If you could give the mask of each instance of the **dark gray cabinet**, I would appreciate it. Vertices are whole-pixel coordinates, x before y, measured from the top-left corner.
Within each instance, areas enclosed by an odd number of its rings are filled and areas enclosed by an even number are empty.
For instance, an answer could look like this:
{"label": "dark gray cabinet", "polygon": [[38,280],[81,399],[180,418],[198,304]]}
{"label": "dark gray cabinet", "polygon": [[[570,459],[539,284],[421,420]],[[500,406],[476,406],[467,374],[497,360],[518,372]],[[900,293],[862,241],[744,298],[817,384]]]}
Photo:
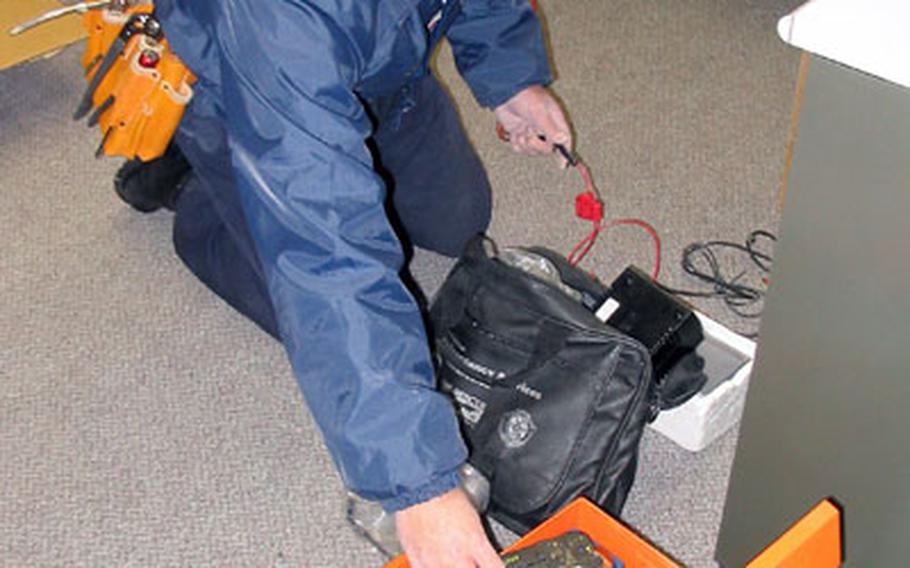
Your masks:
{"label": "dark gray cabinet", "polygon": [[809,65],[771,287],[762,324],[756,363],[745,408],[716,556],[723,566],[740,567],[822,499],[833,495],[844,507],[846,556],[848,566],[889,567],[910,565],[910,90],[815,56]]}

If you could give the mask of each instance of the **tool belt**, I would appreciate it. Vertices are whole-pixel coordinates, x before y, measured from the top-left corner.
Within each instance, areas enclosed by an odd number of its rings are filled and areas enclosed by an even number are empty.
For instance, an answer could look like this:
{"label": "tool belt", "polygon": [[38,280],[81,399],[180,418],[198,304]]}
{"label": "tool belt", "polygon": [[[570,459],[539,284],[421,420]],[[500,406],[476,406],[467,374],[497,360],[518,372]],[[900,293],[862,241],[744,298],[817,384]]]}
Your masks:
{"label": "tool belt", "polygon": [[82,22],[89,35],[82,61],[88,87],[74,114],[76,121],[88,115],[88,125],[100,127],[103,137],[96,154],[149,161],[161,156],[165,151],[193,94],[192,85],[196,78],[172,51],[154,14],[152,2],[113,2],[103,9],[86,11]]}

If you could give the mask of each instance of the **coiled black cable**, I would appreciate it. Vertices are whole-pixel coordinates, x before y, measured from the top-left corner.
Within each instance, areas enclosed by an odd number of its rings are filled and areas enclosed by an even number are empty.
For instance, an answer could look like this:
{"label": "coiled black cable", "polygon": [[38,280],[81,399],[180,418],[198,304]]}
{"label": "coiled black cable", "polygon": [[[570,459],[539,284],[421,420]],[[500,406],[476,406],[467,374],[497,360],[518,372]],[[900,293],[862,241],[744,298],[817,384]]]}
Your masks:
{"label": "coiled black cable", "polygon": [[766,276],[761,277],[765,285],[761,288],[741,282],[748,273],[746,269],[731,277],[726,274],[720,262],[719,255],[724,249],[745,252],[760,273],[766,274],[770,272],[773,260],[772,254],[765,249],[759,251],[760,241],[765,241],[765,247],[777,240],[776,235],[764,230],[753,230],[748,236],[744,244],[720,240],[692,243],[683,250],[681,265],[684,271],[698,280],[710,285],[712,289],[703,291],[676,289],[659,284],[667,292],[681,296],[722,299],[730,310],[743,319],[753,319],[761,316],[761,306],[755,308],[764,298],[768,280]]}

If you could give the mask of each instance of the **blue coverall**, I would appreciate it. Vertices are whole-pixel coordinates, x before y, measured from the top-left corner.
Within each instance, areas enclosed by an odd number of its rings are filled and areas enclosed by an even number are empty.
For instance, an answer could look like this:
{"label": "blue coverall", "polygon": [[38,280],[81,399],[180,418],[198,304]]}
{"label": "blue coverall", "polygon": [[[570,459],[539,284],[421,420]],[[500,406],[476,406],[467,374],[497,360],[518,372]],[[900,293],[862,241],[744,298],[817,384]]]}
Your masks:
{"label": "blue coverall", "polygon": [[[490,211],[489,183],[462,130],[450,101],[427,69],[428,53],[444,33],[450,40],[459,70],[481,105],[494,108],[527,86],[550,83],[550,74],[538,22],[525,0],[156,0],[157,11],[173,49],[200,78],[176,139],[196,172],[177,202],[174,235],[176,250],[194,273],[225,300],[282,340],[305,398],[345,484],[364,498],[380,501],[385,509],[393,512],[444,493],[457,485],[457,470],[467,457],[451,402],[434,389],[433,366],[420,308],[401,278],[405,252],[388,214],[397,219],[401,236],[422,247],[455,256],[469,236],[487,227]],[[392,211],[386,211],[386,182],[392,184]]]}

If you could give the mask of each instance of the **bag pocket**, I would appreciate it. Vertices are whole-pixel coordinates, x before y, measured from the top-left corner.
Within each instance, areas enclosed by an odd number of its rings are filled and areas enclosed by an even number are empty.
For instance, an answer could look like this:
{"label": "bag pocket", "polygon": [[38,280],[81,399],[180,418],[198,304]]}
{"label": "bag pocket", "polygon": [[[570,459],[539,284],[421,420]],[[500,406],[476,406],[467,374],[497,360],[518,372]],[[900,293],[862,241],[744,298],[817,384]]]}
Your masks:
{"label": "bag pocket", "polygon": [[[593,410],[613,369],[603,338],[592,337],[554,319],[544,317],[519,303],[491,293],[480,286],[466,303],[463,320],[447,329],[438,331],[439,380],[442,390],[450,393],[461,413],[466,440],[471,450],[471,463],[491,478],[495,505],[519,514],[541,507],[556,494],[573,461],[573,455],[590,426]],[[561,354],[570,343],[573,354],[572,361],[562,358]],[[601,378],[592,381],[592,371]]]}

